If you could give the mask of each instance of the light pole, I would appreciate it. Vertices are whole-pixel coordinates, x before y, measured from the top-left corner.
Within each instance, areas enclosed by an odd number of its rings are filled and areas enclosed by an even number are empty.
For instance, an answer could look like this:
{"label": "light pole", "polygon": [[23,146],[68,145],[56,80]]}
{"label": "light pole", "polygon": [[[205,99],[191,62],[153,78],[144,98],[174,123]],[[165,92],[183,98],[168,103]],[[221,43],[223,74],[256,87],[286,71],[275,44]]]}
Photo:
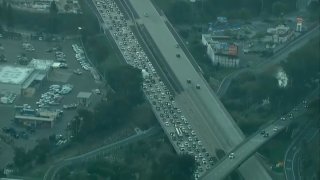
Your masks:
{"label": "light pole", "polygon": [[264,0],[261,0],[261,8],[260,13],[261,15],[263,11],[264,1]]}
{"label": "light pole", "polygon": [[83,28],[79,26],[78,29],[77,27],[79,37],[81,38],[82,30]]}

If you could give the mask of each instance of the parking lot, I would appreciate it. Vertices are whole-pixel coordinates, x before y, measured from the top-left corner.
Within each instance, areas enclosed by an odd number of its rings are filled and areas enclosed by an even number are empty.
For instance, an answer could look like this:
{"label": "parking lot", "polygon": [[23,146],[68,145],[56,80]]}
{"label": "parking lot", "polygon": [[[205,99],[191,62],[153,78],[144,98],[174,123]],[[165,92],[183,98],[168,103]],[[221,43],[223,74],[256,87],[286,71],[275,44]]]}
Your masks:
{"label": "parking lot", "polygon": [[[76,112],[76,108],[64,109],[64,105],[78,104],[77,96],[79,92],[92,92],[90,103],[88,108],[92,108],[101,98],[104,93],[104,84],[99,80],[95,71],[91,72],[92,66],[83,53],[76,58],[76,51],[81,51],[82,47],[78,39],[66,40],[59,42],[49,42],[42,40],[13,40],[5,37],[0,39],[1,47],[0,54],[4,55],[6,62],[0,62],[3,65],[21,66],[19,59],[23,56],[30,60],[34,58],[42,60],[53,60],[61,65],[55,68],[50,71],[47,78],[40,83],[35,85],[35,92],[27,95],[18,96],[12,104],[0,104],[0,112],[2,116],[0,123],[1,130],[0,134],[2,138],[0,139],[1,143],[8,142],[13,146],[22,147],[26,149],[32,149],[36,144],[38,139],[46,138],[53,134],[60,134],[67,139],[67,135],[66,128],[69,121],[72,120]],[[48,127],[36,127],[34,133],[29,132],[24,126],[14,123],[15,107],[27,104],[32,109],[38,109],[42,108],[53,109],[58,109],[63,111],[62,117],[57,120],[52,128]],[[13,149],[7,145],[0,145],[0,159],[1,163],[0,168],[2,168],[8,163],[13,159],[8,157],[7,153],[12,153]],[[59,87],[54,94],[48,94],[49,90],[52,85]],[[63,91],[62,85],[69,85],[73,88],[67,91]],[[50,96],[55,97],[59,97],[59,102],[49,99]],[[13,136],[12,129],[14,129],[14,134],[18,134],[17,137]],[[26,47],[23,43],[27,43]]]}

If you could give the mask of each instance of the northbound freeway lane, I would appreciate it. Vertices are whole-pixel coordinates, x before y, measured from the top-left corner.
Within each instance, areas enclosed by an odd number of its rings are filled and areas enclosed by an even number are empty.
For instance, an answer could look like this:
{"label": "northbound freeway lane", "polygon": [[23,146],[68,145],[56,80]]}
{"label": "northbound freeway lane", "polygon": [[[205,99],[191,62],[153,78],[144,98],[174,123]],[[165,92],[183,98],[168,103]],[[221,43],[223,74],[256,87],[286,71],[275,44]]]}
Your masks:
{"label": "northbound freeway lane", "polygon": [[[176,83],[180,83],[184,90],[183,92],[176,96],[176,103],[181,106],[182,110],[185,114],[190,123],[197,133],[206,148],[211,154],[215,154],[216,148],[221,148],[228,152],[244,140],[244,135],[217,97],[212,91],[202,76],[196,71],[183,51],[179,46],[173,35],[171,33],[166,24],[167,19],[159,14],[153,5],[149,0],[129,0],[132,6],[139,18],[137,21],[145,26],[145,28],[152,38],[157,47],[164,57],[167,63],[174,73],[178,80]],[[256,180],[258,176],[262,180],[271,178],[264,168],[256,158],[252,157],[239,168],[241,173],[247,180],[251,179]],[[190,79],[190,83],[186,83],[188,79]],[[200,88],[196,88],[197,84]],[[225,171],[229,171],[228,167]]]}

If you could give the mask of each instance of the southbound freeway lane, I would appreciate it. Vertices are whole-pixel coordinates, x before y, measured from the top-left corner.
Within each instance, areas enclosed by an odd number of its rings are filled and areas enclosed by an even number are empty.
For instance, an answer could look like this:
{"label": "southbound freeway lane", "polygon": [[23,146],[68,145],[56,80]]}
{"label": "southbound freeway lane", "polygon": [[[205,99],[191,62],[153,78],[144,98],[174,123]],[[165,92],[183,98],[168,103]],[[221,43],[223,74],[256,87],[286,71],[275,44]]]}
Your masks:
{"label": "southbound freeway lane", "polygon": [[[220,148],[228,152],[244,140],[245,137],[239,128],[218,98],[208,85],[205,80],[195,69],[183,50],[177,46],[178,44],[176,40],[170,31],[166,24],[167,20],[166,17],[160,15],[150,1],[151,0],[129,0],[132,7],[139,17],[138,21],[142,23],[157,47],[167,62],[168,66],[170,67],[177,78],[177,83],[180,83],[183,87],[184,91],[177,95],[176,99],[176,103],[181,106],[182,110],[199,137],[210,154],[215,154],[216,148]],[[260,180],[272,179],[260,162],[254,157],[254,156],[240,166],[239,170],[246,180],[256,180],[258,176]],[[191,79],[191,83],[187,83],[187,79]],[[200,87],[200,89],[196,88],[197,83]]]}

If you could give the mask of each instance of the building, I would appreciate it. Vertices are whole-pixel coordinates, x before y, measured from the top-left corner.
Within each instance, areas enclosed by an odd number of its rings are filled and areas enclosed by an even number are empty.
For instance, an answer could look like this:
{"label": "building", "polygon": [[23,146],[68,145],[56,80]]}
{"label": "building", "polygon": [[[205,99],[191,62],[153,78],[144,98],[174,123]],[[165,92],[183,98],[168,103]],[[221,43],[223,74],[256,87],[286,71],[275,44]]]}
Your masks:
{"label": "building", "polygon": [[[49,13],[50,11],[50,7],[52,2],[55,1],[56,5],[58,9],[58,13],[81,13],[80,5],[79,4],[78,0],[7,0],[8,4],[9,2],[13,8],[19,9],[27,11],[37,12],[42,13]],[[0,0],[0,2],[1,4],[3,0]]]}
{"label": "building", "polygon": [[19,95],[20,95],[35,82],[40,82],[44,80],[47,76],[50,71],[51,63],[52,65],[53,61],[50,61],[33,59],[29,64],[27,67],[23,66],[9,66],[11,65],[0,66],[0,94],[4,94],[13,93]]}
{"label": "building", "polygon": [[90,102],[91,102],[91,98],[92,94],[91,92],[79,92],[77,96],[78,102],[80,106],[87,106],[85,107],[89,106]]}
{"label": "building", "polygon": [[0,66],[0,93],[3,94],[12,93],[20,95],[22,92],[22,90],[28,88],[32,81],[36,79],[37,74],[35,70],[36,69],[26,67],[2,66]]}
{"label": "building", "polygon": [[226,67],[238,67],[240,61],[238,55],[238,46],[234,43],[232,43],[230,37],[228,36],[217,36],[213,34],[202,34],[202,41],[203,45],[205,45],[207,49],[207,54],[211,60],[214,65],[220,65]]}
{"label": "building", "polygon": [[289,40],[294,37],[294,32],[287,26],[283,25],[279,25],[273,28],[268,28],[267,31],[268,35],[265,37],[263,41],[266,42],[270,42],[278,44],[287,42]]}
{"label": "building", "polygon": [[51,128],[53,127],[56,120],[60,117],[62,112],[57,110],[55,111],[44,110],[40,109],[41,110],[25,109],[29,112],[32,112],[30,113],[22,113],[23,110],[21,110],[19,114],[18,112],[14,117],[16,121],[24,125],[29,126],[35,127],[44,126],[50,126]]}
{"label": "building", "polygon": [[42,80],[48,77],[49,72],[50,73],[52,65],[53,65],[54,61],[52,60],[35,59],[32,59],[28,65],[28,67],[32,68],[36,70],[38,75],[38,80]]}

